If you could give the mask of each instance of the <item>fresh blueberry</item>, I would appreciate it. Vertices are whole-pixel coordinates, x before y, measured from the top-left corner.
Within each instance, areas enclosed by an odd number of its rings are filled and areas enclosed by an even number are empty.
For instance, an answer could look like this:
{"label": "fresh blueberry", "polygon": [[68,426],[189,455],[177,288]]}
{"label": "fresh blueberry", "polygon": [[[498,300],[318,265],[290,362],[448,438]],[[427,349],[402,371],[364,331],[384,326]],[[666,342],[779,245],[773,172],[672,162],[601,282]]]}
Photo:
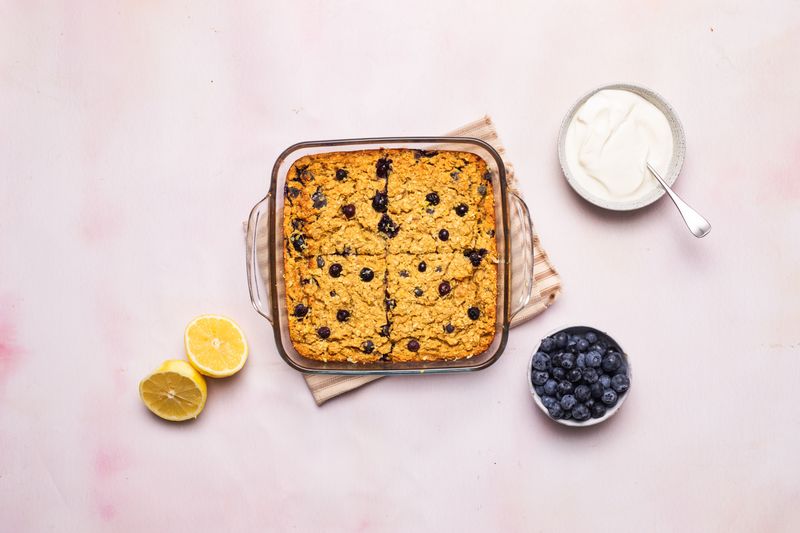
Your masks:
{"label": "fresh blueberry", "polygon": [[342,309],[341,309],[337,311],[336,317],[339,322],[345,322],[349,320],[350,316],[350,312],[346,310]]}
{"label": "fresh blueberry", "polygon": [[377,159],[376,166],[376,175],[380,178],[387,178],[392,169],[392,160],[387,157]]}
{"label": "fresh blueberry", "polygon": [[444,326],[445,333],[453,333],[455,329],[455,327],[450,323],[449,323]]}
{"label": "fresh blueberry", "polygon": [[599,382],[603,387],[605,389],[610,388],[611,384],[611,377],[606,374],[602,374],[599,378]]}
{"label": "fresh blueberry", "polygon": [[317,332],[318,336],[322,339],[326,339],[330,336],[331,332],[330,328],[326,326],[323,326],[319,328],[318,327]]}
{"label": "fresh blueberry", "polygon": [[560,403],[562,407],[566,410],[570,410],[576,405],[577,401],[575,397],[571,394],[565,394],[561,399]]}
{"label": "fresh blueberry", "polygon": [[373,270],[367,267],[364,267],[360,272],[360,279],[365,282],[369,282],[374,278],[374,274]]}
{"label": "fresh blueberry", "polygon": [[552,338],[548,337],[541,341],[540,347],[539,350],[548,353],[551,353],[555,346],[555,344]]}
{"label": "fresh blueberry", "polygon": [[375,347],[373,342],[370,340],[366,340],[362,345],[362,351],[367,354],[371,354],[374,350]]}
{"label": "fresh blueberry", "polygon": [[563,380],[558,383],[557,389],[557,393],[564,395],[570,394],[573,392],[574,388],[572,383],[566,380]]}
{"label": "fresh blueberry", "polygon": [[563,332],[559,333],[555,336],[555,342],[557,347],[562,349],[566,347],[568,339],[566,333]]}
{"label": "fresh blueberry", "polygon": [[566,372],[563,368],[554,366],[551,371],[552,377],[557,380],[561,381],[566,379]]}
{"label": "fresh blueberry", "polygon": [[604,389],[601,383],[595,382],[590,385],[590,394],[593,399],[598,400],[603,396]]}
{"label": "fresh blueberry", "polygon": [[435,192],[431,192],[426,195],[426,201],[427,201],[429,205],[433,205],[434,206],[439,204],[440,200],[439,195]]}
{"label": "fresh blueberry", "polygon": [[551,418],[556,419],[561,419],[564,415],[563,409],[559,403],[555,403],[548,409],[548,413]]}
{"label": "fresh blueberry", "polygon": [[541,401],[543,405],[546,409],[550,409],[551,406],[559,403],[558,400],[551,395],[545,395],[541,396]]}
{"label": "fresh blueberry", "polygon": [[533,371],[532,374],[532,383],[535,385],[544,385],[549,378],[549,374],[544,371]]}
{"label": "fresh blueberry", "polygon": [[577,347],[579,352],[585,352],[588,350],[590,343],[584,338],[582,338],[577,341]]}
{"label": "fresh blueberry", "polygon": [[372,206],[375,211],[383,213],[386,213],[388,206],[388,197],[387,193],[377,190],[372,200]]}
{"label": "fresh blueberry", "polygon": [[558,383],[555,379],[548,379],[544,385],[544,394],[551,396],[555,395],[557,391],[557,387]]}
{"label": "fresh blueberry", "polygon": [[606,354],[607,348],[607,346],[601,341],[594,343],[591,347],[590,345],[590,350],[592,350],[596,351],[601,354],[601,356]]}
{"label": "fresh blueberry", "polygon": [[305,317],[308,312],[309,308],[304,305],[301,303],[295,306],[293,313],[294,317],[301,318]]}
{"label": "fresh blueberry", "polygon": [[600,402],[595,402],[591,409],[591,414],[592,418],[599,418],[603,417],[606,413],[606,408],[604,404]]}
{"label": "fresh blueberry", "polygon": [[606,389],[603,393],[601,400],[604,404],[610,407],[617,403],[618,396],[616,392],[612,389]]}
{"label": "fresh blueberry", "polygon": [[448,230],[444,229],[442,229],[438,232],[438,236],[441,241],[447,241],[449,238],[449,234]]}
{"label": "fresh blueberry", "polygon": [[576,359],[574,354],[570,353],[563,353],[561,360],[561,367],[567,370],[573,369],[575,367]]}
{"label": "fresh blueberry", "polygon": [[628,390],[630,385],[630,381],[626,374],[618,374],[613,376],[611,380],[611,386],[614,391],[620,394],[624,393]]}
{"label": "fresh blueberry", "polygon": [[592,344],[596,343],[598,339],[596,334],[593,332],[587,332],[584,337],[586,341],[590,344]]}
{"label": "fresh blueberry", "polygon": [[344,169],[337,169],[335,175],[335,179],[338,181],[344,181],[348,176],[348,171]]}
{"label": "fresh blueberry", "polygon": [[533,357],[532,364],[535,369],[544,371],[551,369],[551,364],[550,357],[546,354],[542,352],[536,352]]}
{"label": "fresh blueberry", "polygon": [[418,265],[418,271],[421,272],[425,272],[427,268],[425,261],[421,261]]}
{"label": "fresh blueberry", "polygon": [[571,411],[572,417],[577,421],[583,421],[588,420],[591,416],[590,410],[583,404],[577,404]]}
{"label": "fresh blueberry", "polygon": [[594,368],[600,368],[602,361],[602,357],[599,352],[593,350],[586,353],[586,366]]}
{"label": "fresh blueberry", "polygon": [[613,372],[618,369],[621,363],[621,360],[618,354],[611,352],[604,357],[601,365],[603,370],[607,372]]}
{"label": "fresh blueberry", "polygon": [[580,381],[582,377],[582,371],[578,368],[574,368],[567,371],[566,377],[568,381],[573,382],[571,383],[576,383]]}
{"label": "fresh blueberry", "polygon": [[349,204],[342,206],[341,210],[343,214],[347,219],[351,219],[355,216],[356,210],[355,205],[353,204]]}
{"label": "fresh blueberry", "polygon": [[544,391],[543,386],[534,386],[534,390],[537,395],[541,397],[544,393]]}
{"label": "fresh blueberry", "polygon": [[412,352],[416,352],[419,350],[420,346],[419,342],[415,339],[413,339],[408,342],[407,346],[408,350]]}
{"label": "fresh blueberry", "polygon": [[552,363],[554,367],[562,367],[562,362],[563,354],[562,352],[558,352],[551,356]]}
{"label": "fresh blueberry", "polygon": [[465,216],[468,211],[468,206],[462,203],[455,207],[455,213],[460,217],[461,217]]}
{"label": "fresh blueberry", "polygon": [[586,367],[585,354],[583,353],[579,353],[576,358],[576,365],[577,367],[582,369],[582,368]]}
{"label": "fresh blueberry", "polygon": [[582,378],[585,383],[589,384],[593,384],[597,382],[599,378],[599,374],[595,368],[588,367],[582,369]]}
{"label": "fresh blueberry", "polygon": [[329,273],[331,277],[337,278],[342,274],[343,268],[341,264],[337,263],[333,263],[329,268]]}
{"label": "fresh blueberry", "polygon": [[480,310],[476,307],[470,307],[467,312],[468,316],[471,320],[477,320],[480,316]]}
{"label": "fresh blueberry", "polygon": [[591,395],[590,386],[582,384],[575,387],[574,392],[575,396],[579,401],[584,402],[590,399]]}
{"label": "fresh blueberry", "polygon": [[446,281],[442,281],[439,285],[438,287],[438,291],[439,295],[443,297],[447,295],[451,290],[450,282]]}

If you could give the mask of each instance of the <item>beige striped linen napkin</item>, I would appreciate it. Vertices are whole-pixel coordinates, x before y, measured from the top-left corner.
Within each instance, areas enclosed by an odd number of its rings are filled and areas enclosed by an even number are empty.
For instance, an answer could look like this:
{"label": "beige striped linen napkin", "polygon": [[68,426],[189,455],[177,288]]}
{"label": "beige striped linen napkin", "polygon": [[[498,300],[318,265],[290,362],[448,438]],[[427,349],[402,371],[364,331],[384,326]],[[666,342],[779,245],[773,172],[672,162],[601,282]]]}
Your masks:
{"label": "beige striped linen napkin", "polygon": [[[531,319],[545,310],[555,301],[561,290],[561,281],[546,252],[534,227],[533,237],[534,243],[533,293],[527,306],[516,315],[510,324],[512,328]],[[304,374],[304,378],[318,406],[331,399],[386,376],[359,376]],[[465,125],[447,134],[447,136],[470,137],[481,139],[494,147],[504,160],[507,172],[507,182],[510,189],[518,192],[517,184],[513,168],[506,158],[506,152],[498,137],[494,124],[488,115],[480,119]],[[512,266],[512,294],[518,294],[524,284],[521,273],[516,270],[524,267],[514,262]],[[519,227],[520,221],[513,217],[510,233],[512,242],[512,249],[517,249],[515,242],[522,234],[523,228]],[[263,272],[265,279],[268,273]]]}

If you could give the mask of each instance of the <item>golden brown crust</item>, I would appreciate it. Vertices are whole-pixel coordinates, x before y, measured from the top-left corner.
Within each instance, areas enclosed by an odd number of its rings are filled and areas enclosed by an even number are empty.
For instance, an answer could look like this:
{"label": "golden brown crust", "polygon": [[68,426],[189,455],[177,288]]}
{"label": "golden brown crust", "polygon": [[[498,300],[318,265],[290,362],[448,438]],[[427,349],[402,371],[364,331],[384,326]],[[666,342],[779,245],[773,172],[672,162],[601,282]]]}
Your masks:
{"label": "golden brown crust", "polygon": [[[297,160],[290,169],[284,193],[284,265],[290,337],[299,354],[309,358],[330,361],[370,362],[378,360],[409,361],[466,358],[482,353],[494,340],[497,288],[494,193],[484,160],[468,152],[423,152],[412,150],[369,150],[311,155]],[[335,318],[340,309],[350,314],[345,322]],[[334,262],[341,267],[341,273],[329,271]]]}

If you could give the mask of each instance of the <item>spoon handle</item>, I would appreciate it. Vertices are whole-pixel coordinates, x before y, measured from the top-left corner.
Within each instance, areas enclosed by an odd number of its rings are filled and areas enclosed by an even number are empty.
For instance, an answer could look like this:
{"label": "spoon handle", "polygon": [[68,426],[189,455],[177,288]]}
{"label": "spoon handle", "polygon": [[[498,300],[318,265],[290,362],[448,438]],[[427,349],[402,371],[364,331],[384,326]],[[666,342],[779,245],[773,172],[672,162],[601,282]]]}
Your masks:
{"label": "spoon handle", "polygon": [[679,211],[689,229],[696,237],[700,238],[706,236],[711,230],[711,225],[706,219],[684,201],[675,193],[671,189],[651,164],[647,161],[647,167],[653,175],[661,184]]}

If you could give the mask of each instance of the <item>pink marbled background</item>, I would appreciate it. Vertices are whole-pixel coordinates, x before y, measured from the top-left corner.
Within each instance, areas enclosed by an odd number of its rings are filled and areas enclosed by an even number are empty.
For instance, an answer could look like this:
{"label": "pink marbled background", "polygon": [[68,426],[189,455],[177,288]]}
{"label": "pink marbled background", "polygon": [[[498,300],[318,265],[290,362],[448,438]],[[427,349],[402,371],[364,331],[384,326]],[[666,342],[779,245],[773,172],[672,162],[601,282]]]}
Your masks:
{"label": "pink marbled background", "polygon": [[[432,2],[92,2],[1,2],[0,9],[0,530],[11,531],[365,530],[508,531],[799,531],[800,527],[800,246],[800,5],[796,2]],[[541,234],[564,279],[565,293],[551,311],[513,332],[505,355],[496,366],[476,375],[388,379],[317,409],[300,377],[278,358],[270,330],[251,308],[246,292],[241,221],[265,190],[267,172],[280,150],[297,140],[372,135],[437,134],[487,113],[496,119]],[[691,237],[667,200],[629,217],[591,209],[569,190],[558,171],[554,141],[562,115],[577,97],[598,84],[626,80],[652,87],[668,98],[680,114],[689,139],[686,164],[675,188],[714,223],[714,232],[701,242]],[[562,323],[592,323],[616,334],[635,360],[636,379],[631,398],[615,420],[589,431],[563,431],[535,411],[525,383],[525,368],[534,339]],[[238,378],[210,383],[207,409],[195,423],[174,426],[151,417],[138,400],[137,381],[164,358],[182,356],[182,327],[201,312],[222,312],[238,319],[252,343],[251,359]]]}

